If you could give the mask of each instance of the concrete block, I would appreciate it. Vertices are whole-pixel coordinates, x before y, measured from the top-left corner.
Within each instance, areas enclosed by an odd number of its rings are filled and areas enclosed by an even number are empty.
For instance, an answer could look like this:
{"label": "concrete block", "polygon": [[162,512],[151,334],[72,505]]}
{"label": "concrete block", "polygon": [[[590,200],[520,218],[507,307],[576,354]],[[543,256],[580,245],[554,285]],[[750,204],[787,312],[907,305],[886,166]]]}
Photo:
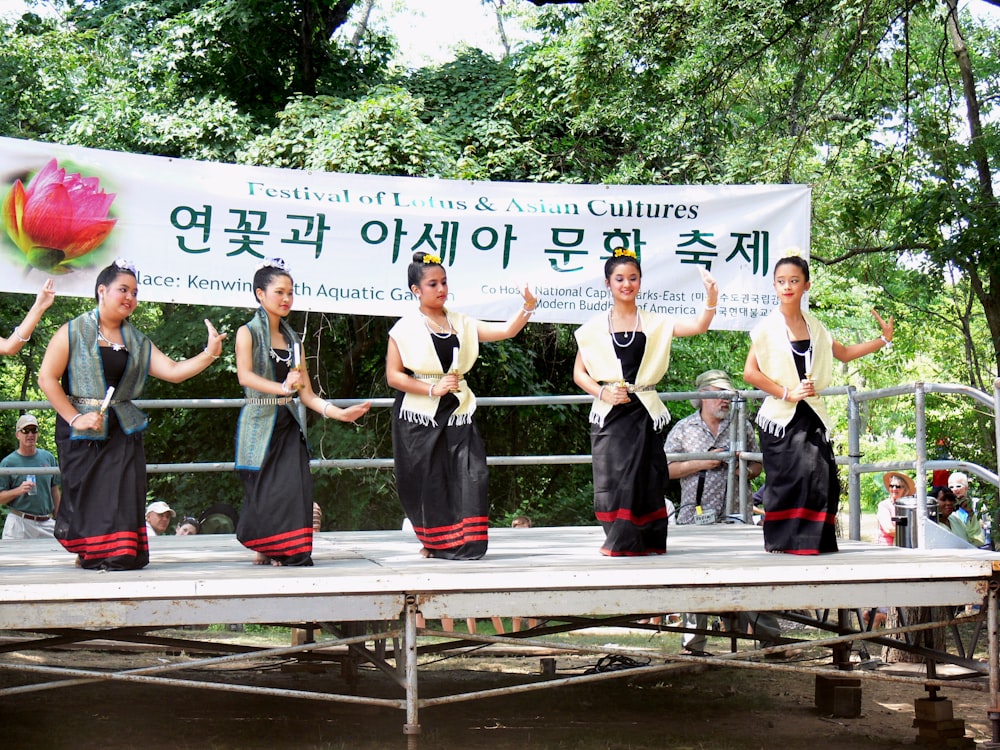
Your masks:
{"label": "concrete block", "polygon": [[914,700],[915,714],[915,718],[919,720],[933,721],[942,721],[954,719],[953,704],[950,699],[940,698],[920,698]]}
{"label": "concrete block", "polygon": [[842,677],[830,677],[817,675],[815,686],[815,704],[820,713],[843,718],[855,718],[861,716],[861,701],[862,695],[860,678]]}

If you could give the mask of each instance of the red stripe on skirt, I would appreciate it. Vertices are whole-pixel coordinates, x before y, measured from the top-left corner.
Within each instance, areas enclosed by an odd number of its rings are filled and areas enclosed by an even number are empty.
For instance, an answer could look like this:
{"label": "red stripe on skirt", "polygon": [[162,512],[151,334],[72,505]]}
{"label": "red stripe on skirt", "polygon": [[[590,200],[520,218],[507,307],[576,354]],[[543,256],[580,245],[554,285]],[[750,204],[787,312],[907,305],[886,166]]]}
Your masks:
{"label": "red stripe on skirt", "polygon": [[667,512],[665,506],[642,516],[634,516],[630,509],[620,509],[608,512],[595,512],[597,520],[603,523],[612,523],[616,521],[626,521],[636,525],[644,525],[667,517]]}

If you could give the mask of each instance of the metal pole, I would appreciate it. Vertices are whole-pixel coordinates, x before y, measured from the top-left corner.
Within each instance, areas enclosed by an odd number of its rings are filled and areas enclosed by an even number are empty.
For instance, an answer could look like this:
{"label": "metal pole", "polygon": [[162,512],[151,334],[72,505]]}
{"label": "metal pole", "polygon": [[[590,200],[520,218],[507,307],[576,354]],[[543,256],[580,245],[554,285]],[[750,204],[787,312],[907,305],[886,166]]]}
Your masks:
{"label": "metal pole", "polygon": [[927,500],[927,485],[924,465],[926,460],[926,441],[927,435],[925,406],[926,400],[926,393],[923,381],[914,383],[915,389],[915,405],[916,419],[915,442],[915,475],[917,508],[914,517],[916,525],[916,548],[926,548]]}
{"label": "metal pole", "polygon": [[729,443],[730,455],[727,461],[727,477],[736,479],[735,486],[733,481],[727,481],[724,511],[727,515],[735,512],[738,493],[738,488],[742,482],[743,467],[738,457],[743,445],[739,439],[739,423],[738,405],[739,395],[738,393],[730,399],[730,408]]}
{"label": "metal pole", "polygon": [[861,509],[860,476],[854,469],[860,462],[860,410],[858,402],[855,398],[856,388],[850,385],[847,392],[849,437],[848,444],[848,455],[849,467],[848,482],[849,504],[849,538],[858,542],[861,537]]}
{"label": "metal pole", "polygon": [[417,744],[417,738],[421,730],[418,719],[418,675],[416,621],[417,613],[416,596],[407,594],[405,599],[403,641],[405,657],[406,720],[404,727],[404,733],[407,737],[409,750],[416,750]]}
{"label": "metal pole", "polygon": [[991,747],[1000,747],[1000,647],[998,643],[998,591],[1000,584],[994,579],[989,585],[987,599],[987,614],[989,673],[990,708],[988,716],[992,726],[992,742],[987,745]]}
{"label": "metal pole", "polygon": [[734,402],[736,408],[737,440],[741,457],[738,461],[739,473],[739,513],[745,523],[752,523],[752,504],[749,491],[749,468],[747,462],[742,458],[742,454],[747,448],[745,437],[747,433],[746,428],[747,411],[746,404],[746,397],[740,392]]}

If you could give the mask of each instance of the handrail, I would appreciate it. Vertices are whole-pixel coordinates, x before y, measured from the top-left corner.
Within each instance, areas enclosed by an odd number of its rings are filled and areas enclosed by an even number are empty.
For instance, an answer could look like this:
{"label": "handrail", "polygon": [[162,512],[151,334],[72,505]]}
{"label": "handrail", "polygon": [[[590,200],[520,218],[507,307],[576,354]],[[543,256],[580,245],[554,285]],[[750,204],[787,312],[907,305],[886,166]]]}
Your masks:
{"label": "handrail", "polygon": [[[848,503],[850,514],[849,538],[860,539],[860,474],[893,471],[913,471],[919,476],[937,469],[963,470],[996,487],[1000,487],[1000,464],[996,472],[973,463],[959,460],[927,460],[924,398],[929,393],[961,395],[972,399],[993,412],[996,437],[1000,442],[1000,422],[996,406],[1000,401],[1000,379],[996,379],[992,396],[969,386],[958,384],[912,383],[860,392],[852,386],[831,387],[821,392],[821,396],[848,396],[848,456],[837,456],[837,464],[848,467]],[[914,395],[917,429],[914,460],[861,463],[859,403]],[[747,523],[751,520],[752,510],[748,490],[747,463],[762,461],[761,453],[744,451],[747,400],[762,400],[767,394],[759,390],[713,392],[714,397],[729,397],[732,402],[729,451],[705,453],[667,453],[668,461],[709,459],[726,461],[741,478],[737,489],[728,483],[726,503],[727,512],[738,512]],[[499,397],[489,396],[477,398],[477,405],[485,407],[589,405],[593,398],[586,394]],[[240,408],[245,403],[243,398],[195,398],[191,399],[139,399],[134,402],[141,409],[217,408]],[[492,466],[525,466],[586,464],[591,462],[590,454],[574,455],[489,456],[486,463]],[[148,463],[148,473],[202,473],[235,471],[235,462]],[[360,469],[392,469],[393,458],[311,459],[311,468]],[[0,401],[0,410],[33,410],[52,409],[49,401]],[[373,408],[390,408],[395,400],[383,397],[368,399],[334,399],[335,403],[346,406],[370,400]],[[704,394],[698,391],[658,393],[663,402],[697,400]],[[926,482],[917,482],[918,507],[926,509]],[[56,467],[35,469],[36,474],[56,474],[60,471]],[[0,476],[21,473],[20,469],[0,467]],[[923,543],[923,518],[918,521],[918,546]]]}

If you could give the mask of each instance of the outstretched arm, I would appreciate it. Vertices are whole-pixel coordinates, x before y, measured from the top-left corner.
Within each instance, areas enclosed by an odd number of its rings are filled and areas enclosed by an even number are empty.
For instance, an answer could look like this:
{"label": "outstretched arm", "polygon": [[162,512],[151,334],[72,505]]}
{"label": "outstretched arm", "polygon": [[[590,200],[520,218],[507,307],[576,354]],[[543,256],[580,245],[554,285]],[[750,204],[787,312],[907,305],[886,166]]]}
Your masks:
{"label": "outstretched arm", "polygon": [[505,323],[497,323],[479,322],[477,326],[478,337],[480,341],[496,341],[511,338],[523,329],[537,306],[537,300],[527,283],[522,293],[523,303],[522,308],[516,312]]}
{"label": "outstretched arm", "polygon": [[38,293],[32,306],[20,324],[18,324],[7,338],[0,340],[0,355],[12,355],[20,351],[26,343],[30,340],[37,325],[44,313],[53,303],[55,296],[54,283],[52,279],[48,279]]}
{"label": "outstretched arm", "polygon": [[846,346],[834,340],[832,352],[835,358],[842,362],[848,362],[887,347],[891,344],[894,334],[894,317],[890,317],[887,323],[876,310],[872,309],[871,312],[876,319],[881,329],[881,333],[879,337],[872,340]]}
{"label": "outstretched arm", "polygon": [[707,332],[714,317],[718,298],[718,284],[708,271],[703,268],[699,268],[706,293],[706,305],[696,318],[677,321],[674,326],[673,336],[678,337],[687,337]]}
{"label": "outstretched arm", "polygon": [[220,334],[209,320],[205,319],[208,336],[206,347],[198,354],[187,359],[178,361],[170,358],[153,345],[149,368],[149,374],[162,380],[173,383],[182,382],[202,372],[220,356],[222,351],[222,342],[228,334]]}

